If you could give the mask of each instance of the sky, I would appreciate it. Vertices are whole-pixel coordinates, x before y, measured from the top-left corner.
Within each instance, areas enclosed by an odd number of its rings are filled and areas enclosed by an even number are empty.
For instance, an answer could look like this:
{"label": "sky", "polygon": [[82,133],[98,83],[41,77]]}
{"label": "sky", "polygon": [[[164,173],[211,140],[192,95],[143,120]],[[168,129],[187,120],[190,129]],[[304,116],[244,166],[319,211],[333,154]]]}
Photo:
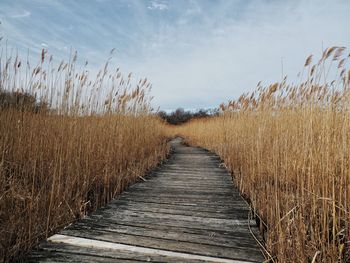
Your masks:
{"label": "sky", "polygon": [[112,48],[116,50],[113,63],[119,66],[126,74],[132,71],[135,78],[147,77],[152,84],[153,105],[164,110],[172,110],[177,108],[194,109],[216,107],[222,102],[237,98],[244,92],[253,91],[259,81],[266,85],[281,80],[283,75],[287,75],[292,82],[302,68],[306,57],[311,54],[320,56],[323,48],[334,46],[343,46],[350,47],[350,0],[344,0],[302,0],[119,0],[0,0],[0,36],[8,41],[8,45],[24,52],[29,49],[31,54],[36,54],[45,48],[59,60],[68,58],[71,49],[76,49],[82,62],[88,60],[91,67],[96,68],[102,67]]}

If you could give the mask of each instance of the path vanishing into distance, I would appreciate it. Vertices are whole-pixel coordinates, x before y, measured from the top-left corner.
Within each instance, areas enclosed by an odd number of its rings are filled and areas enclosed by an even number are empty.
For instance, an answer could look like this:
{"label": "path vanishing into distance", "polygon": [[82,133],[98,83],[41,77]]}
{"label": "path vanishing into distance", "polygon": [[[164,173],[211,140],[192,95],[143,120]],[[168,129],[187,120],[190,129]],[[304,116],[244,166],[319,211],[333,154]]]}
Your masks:
{"label": "path vanishing into distance", "polygon": [[249,208],[233,185],[230,174],[225,168],[220,165],[220,157],[202,148],[185,146],[179,137],[171,141],[173,152],[168,161],[154,170],[142,181],[134,184],[107,205],[81,220],[71,225],[41,244],[38,249],[33,251],[26,260],[30,262],[163,262],[260,262],[264,261],[263,255],[251,232],[259,236],[255,221],[248,221]]}

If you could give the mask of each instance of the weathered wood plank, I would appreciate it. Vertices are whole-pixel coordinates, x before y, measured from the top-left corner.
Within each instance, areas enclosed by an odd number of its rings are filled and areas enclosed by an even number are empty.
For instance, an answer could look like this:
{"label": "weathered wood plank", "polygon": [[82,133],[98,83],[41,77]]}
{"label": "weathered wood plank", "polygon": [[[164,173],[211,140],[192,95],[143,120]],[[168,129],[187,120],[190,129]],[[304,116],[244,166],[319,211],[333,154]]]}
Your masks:
{"label": "weathered wood plank", "polygon": [[180,226],[175,224],[175,225],[168,224],[164,220],[156,222],[151,221],[151,222],[140,221],[140,220],[132,222],[121,221],[119,222],[111,222],[108,220],[103,220],[95,221],[97,220],[86,219],[87,221],[82,222],[78,222],[66,229],[61,231],[62,233],[68,234],[70,230],[73,230],[79,228],[83,225],[90,229],[94,229],[94,226],[98,227],[107,228],[111,226],[119,227],[117,225],[132,226],[136,226],[148,228],[153,229],[160,229],[165,232],[172,230],[177,231],[181,233],[192,233],[207,236],[219,236],[236,238],[245,237],[249,237],[251,241],[251,233],[249,233],[245,227],[239,227],[237,226],[233,229],[228,230],[222,229],[205,229],[198,227],[192,227],[194,226],[184,224]]}
{"label": "weathered wood plank", "polygon": [[246,261],[225,259],[185,253],[134,246],[127,245],[95,240],[59,235],[55,235],[50,239],[52,242],[42,245],[41,249],[32,255],[31,262],[35,262],[39,261],[46,262],[125,262],[146,262],[211,262],[234,263],[248,263],[254,261]]}
{"label": "weathered wood plank", "polygon": [[73,233],[69,231],[69,236],[79,237],[94,240],[105,241],[120,244],[132,245],[136,246],[174,251],[174,252],[191,253],[206,256],[244,260],[248,255],[250,260],[257,261],[261,258],[261,253],[258,249],[249,247],[242,248],[240,247],[225,247],[220,244],[214,245],[209,245],[202,243],[201,244],[190,242],[181,242],[177,240],[173,240],[162,238],[151,237],[128,234],[117,233],[113,232],[98,230],[94,229],[93,231],[85,231],[81,230]]}
{"label": "weathered wood plank", "polygon": [[244,229],[247,231],[248,226],[248,222],[239,221],[235,221],[231,224],[223,225],[211,223],[209,224],[210,220],[206,221],[195,221],[177,220],[169,218],[161,218],[145,216],[145,217],[138,216],[122,215],[117,215],[108,218],[106,217],[95,218],[86,220],[86,223],[93,222],[98,222],[102,221],[106,223],[111,225],[116,224],[119,222],[125,222],[136,223],[140,222],[146,224],[152,224],[152,223],[164,226],[180,227],[184,227],[196,229],[201,229],[209,231],[216,231],[223,230],[227,232],[233,232]]}
{"label": "weathered wood plank", "polygon": [[130,193],[126,193],[128,198],[150,198],[164,200],[172,200],[176,199],[176,201],[187,201],[189,200],[194,201],[199,203],[216,202],[221,202],[223,203],[228,202],[232,199],[233,195],[224,196],[206,195],[187,195],[183,194],[179,195],[180,194],[162,193],[155,193],[147,194],[143,192],[140,193],[136,192],[128,192]]}
{"label": "weathered wood plank", "polygon": [[169,220],[180,221],[188,223],[200,225],[200,224],[207,225],[216,226],[220,226],[224,229],[225,228],[230,228],[242,225],[245,226],[249,223],[254,225],[254,221],[250,222],[246,219],[241,218],[248,214],[246,210],[237,211],[237,215],[235,217],[228,219],[222,218],[218,218],[206,216],[206,217],[201,216],[187,215],[172,214],[156,212],[152,212],[134,211],[128,209],[124,210],[107,210],[102,214],[98,217],[104,219],[104,218],[116,221],[122,218],[127,218],[131,217],[136,218],[145,219],[149,218],[155,221],[158,220]]}
{"label": "weathered wood plank", "polygon": [[[117,210],[115,211],[126,210],[138,212],[143,212],[160,213],[172,215],[182,215],[202,217],[206,217],[222,219],[232,219],[236,214],[234,209],[223,211],[225,210],[212,210],[214,211],[202,210],[190,211],[184,207],[174,206],[170,207],[165,205],[154,204],[148,203],[148,205],[144,206],[138,203],[131,204],[129,203],[126,205],[122,203],[117,204],[119,205],[110,205],[107,207],[112,208]],[[248,213],[248,209],[244,206],[243,206],[237,210],[241,209],[247,213]]]}
{"label": "weathered wood plank", "polygon": [[254,234],[258,236],[258,230],[255,226],[255,222],[248,220],[249,209],[239,194],[237,189],[233,187],[231,177],[227,170],[220,165],[220,158],[214,154],[197,147],[189,147],[182,145],[180,139],[172,140],[173,153],[168,162],[150,172],[145,181],[133,185],[109,204],[70,226],[40,245],[41,246],[27,257],[30,262],[129,262],[231,262],[235,263],[252,262],[262,262],[264,258],[249,230],[249,224]]}
{"label": "weathered wood plank", "polygon": [[174,199],[168,198],[169,199],[161,198],[157,199],[156,197],[151,197],[133,196],[133,198],[125,197],[122,199],[129,201],[141,201],[157,203],[162,204],[179,205],[191,207],[204,207],[217,208],[218,206],[228,208],[234,208],[235,204],[233,203],[223,203],[219,201],[215,202],[199,200]]}
{"label": "weathered wood plank", "polygon": [[235,232],[233,236],[231,231],[228,235],[224,235],[221,233],[213,232],[209,232],[193,233],[183,232],[178,228],[170,228],[152,227],[152,225],[148,225],[149,227],[134,226],[122,225],[118,224],[110,225],[104,225],[96,223],[91,223],[90,225],[82,224],[76,224],[74,230],[72,229],[68,231],[61,231],[62,234],[72,235],[80,232],[80,231],[89,233],[92,228],[96,230],[100,231],[123,234],[128,234],[136,236],[151,237],[183,242],[202,244],[217,246],[219,244],[224,247],[235,248],[237,247],[242,248],[249,247],[251,239],[250,234],[245,236],[241,234],[245,233],[242,231],[239,233]]}

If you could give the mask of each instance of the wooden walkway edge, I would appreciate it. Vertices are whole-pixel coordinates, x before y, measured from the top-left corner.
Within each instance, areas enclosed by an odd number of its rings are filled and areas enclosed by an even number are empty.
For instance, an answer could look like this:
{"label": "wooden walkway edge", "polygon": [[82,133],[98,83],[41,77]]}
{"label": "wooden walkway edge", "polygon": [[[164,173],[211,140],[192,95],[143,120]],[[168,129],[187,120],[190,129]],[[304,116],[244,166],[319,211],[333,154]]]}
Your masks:
{"label": "wooden walkway edge", "polygon": [[250,231],[249,226],[255,235],[259,236],[255,222],[248,222],[248,216],[249,208],[239,194],[238,190],[233,185],[229,172],[221,166],[219,157],[201,148],[182,145],[180,137],[172,140],[173,153],[167,162],[153,171],[144,181],[134,184],[106,206],[98,210],[85,218],[66,228],[58,234],[54,235],[44,242],[26,258],[26,262],[230,262],[237,263],[260,262],[264,261],[264,257]]}

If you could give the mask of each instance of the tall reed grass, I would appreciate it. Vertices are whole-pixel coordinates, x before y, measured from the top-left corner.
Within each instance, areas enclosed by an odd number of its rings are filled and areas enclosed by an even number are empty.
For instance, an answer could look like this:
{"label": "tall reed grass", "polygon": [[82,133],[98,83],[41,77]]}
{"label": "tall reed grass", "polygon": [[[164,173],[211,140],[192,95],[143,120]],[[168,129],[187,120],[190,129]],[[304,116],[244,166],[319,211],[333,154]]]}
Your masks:
{"label": "tall reed grass", "polygon": [[151,113],[149,90],[150,85],[146,78],[133,85],[130,73],[126,78],[118,69],[110,73],[108,61],[95,77],[87,70],[87,63],[81,67],[77,62],[77,53],[73,54],[70,60],[56,65],[43,49],[38,64],[33,67],[28,60],[23,62],[18,56],[10,56],[3,47],[0,59],[0,221],[0,261],[10,261],[26,252],[44,238],[76,219],[104,204],[119,193],[129,184],[135,181],[164,158],[168,151],[162,129],[162,122]]}
{"label": "tall reed grass", "polygon": [[203,146],[218,153],[232,172],[234,181],[250,204],[255,213],[266,242],[266,248],[271,256],[269,262],[350,262],[350,107],[350,71],[346,68],[349,58],[344,47],[333,47],[325,50],[321,58],[313,65],[311,56],[307,58],[304,69],[300,76],[300,84],[288,84],[286,77],[280,82],[263,88],[259,83],[256,92],[242,95],[239,99],[220,106],[222,111],[219,117],[193,121],[178,128],[174,131],[183,134],[191,143]]}

